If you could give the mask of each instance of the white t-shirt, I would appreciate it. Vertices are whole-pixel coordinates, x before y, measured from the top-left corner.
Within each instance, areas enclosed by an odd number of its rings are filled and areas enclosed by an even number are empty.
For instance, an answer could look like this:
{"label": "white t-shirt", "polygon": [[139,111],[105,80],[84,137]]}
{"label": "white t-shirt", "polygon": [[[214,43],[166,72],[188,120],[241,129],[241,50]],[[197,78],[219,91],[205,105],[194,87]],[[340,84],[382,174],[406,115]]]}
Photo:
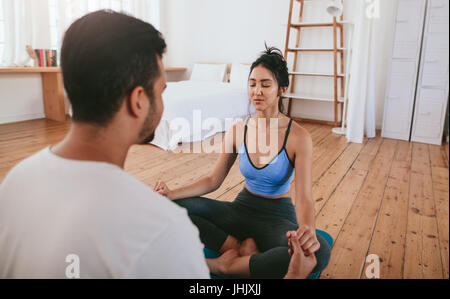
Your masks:
{"label": "white t-shirt", "polygon": [[0,186],[0,278],[77,278],[79,273],[79,278],[187,278],[198,279],[209,278],[209,273],[203,253],[204,245],[200,242],[198,230],[188,218],[187,211],[154,191],[115,165],[106,163],[77,161],[60,158],[47,148],[18,164],[6,177]]}

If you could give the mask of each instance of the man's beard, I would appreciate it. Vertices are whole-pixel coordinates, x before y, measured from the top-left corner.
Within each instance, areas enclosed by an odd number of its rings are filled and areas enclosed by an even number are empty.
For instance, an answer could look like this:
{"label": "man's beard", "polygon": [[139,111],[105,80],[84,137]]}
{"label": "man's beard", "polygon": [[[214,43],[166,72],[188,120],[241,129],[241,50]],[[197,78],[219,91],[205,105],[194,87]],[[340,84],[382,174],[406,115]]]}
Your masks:
{"label": "man's beard", "polygon": [[156,127],[153,130],[153,121],[154,123],[153,117],[156,117],[156,115],[150,111],[149,111],[148,115],[145,121],[142,129],[139,135],[139,138],[143,140],[141,143],[142,145],[151,143],[154,140]]}
{"label": "man's beard", "polygon": [[141,143],[143,145],[151,143],[154,139],[155,137],[155,133],[151,133],[153,134],[149,136]]}

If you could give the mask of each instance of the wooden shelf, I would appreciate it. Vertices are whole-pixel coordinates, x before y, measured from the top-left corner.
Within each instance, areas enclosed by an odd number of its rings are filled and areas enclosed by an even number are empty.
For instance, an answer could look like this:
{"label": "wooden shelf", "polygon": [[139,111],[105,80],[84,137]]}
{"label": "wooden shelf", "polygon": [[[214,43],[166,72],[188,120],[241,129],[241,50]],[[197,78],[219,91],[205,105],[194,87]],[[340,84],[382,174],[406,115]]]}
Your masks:
{"label": "wooden shelf", "polygon": [[187,68],[183,67],[166,67],[165,70],[167,72],[178,72],[187,71]]}
{"label": "wooden shelf", "polygon": [[333,127],[339,127],[343,124],[341,122],[337,122],[321,120],[311,119],[295,117],[291,117],[292,119],[298,123],[309,123],[316,124],[325,125]]}
{"label": "wooden shelf", "polygon": [[[291,52],[334,52],[335,50],[336,49],[328,48],[288,48],[288,51]],[[337,48],[336,51],[341,52],[345,51],[347,49],[343,48]]]}
{"label": "wooden shelf", "polygon": [[[333,27],[335,23],[331,22],[303,22],[301,23],[293,23],[292,22],[291,27],[296,28],[315,27]],[[337,26],[342,26],[345,24],[350,22],[344,21],[338,21],[337,24]]]}
{"label": "wooden shelf", "polygon": [[[334,77],[334,74],[328,73],[317,73],[299,72],[289,72],[289,75],[304,76],[312,76],[329,77]],[[345,76],[345,74],[338,74],[337,77],[340,78],[344,78]]]}
{"label": "wooden shelf", "polygon": [[[329,102],[333,102],[334,104],[335,100],[333,98],[329,97],[319,96],[309,95],[298,93],[286,93],[285,97],[287,98],[305,100],[316,101]],[[339,98],[338,101],[339,103],[343,103],[343,98]]]}
{"label": "wooden shelf", "polygon": [[0,73],[60,73],[61,69],[58,67],[12,67],[8,68],[0,68]]}

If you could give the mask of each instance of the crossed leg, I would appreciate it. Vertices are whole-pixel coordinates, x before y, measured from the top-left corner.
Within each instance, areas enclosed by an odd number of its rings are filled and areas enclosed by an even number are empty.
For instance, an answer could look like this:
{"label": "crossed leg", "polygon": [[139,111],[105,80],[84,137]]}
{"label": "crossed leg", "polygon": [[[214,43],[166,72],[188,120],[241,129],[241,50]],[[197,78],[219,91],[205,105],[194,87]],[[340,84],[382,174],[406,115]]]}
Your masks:
{"label": "crossed leg", "polygon": [[[244,276],[250,276],[250,269],[249,265],[251,256],[259,253],[257,245],[254,239],[250,238],[245,240],[236,248],[232,248],[224,251],[222,255],[216,259],[207,259],[207,263],[211,273],[220,275],[224,274]],[[234,239],[231,235],[229,238]]]}

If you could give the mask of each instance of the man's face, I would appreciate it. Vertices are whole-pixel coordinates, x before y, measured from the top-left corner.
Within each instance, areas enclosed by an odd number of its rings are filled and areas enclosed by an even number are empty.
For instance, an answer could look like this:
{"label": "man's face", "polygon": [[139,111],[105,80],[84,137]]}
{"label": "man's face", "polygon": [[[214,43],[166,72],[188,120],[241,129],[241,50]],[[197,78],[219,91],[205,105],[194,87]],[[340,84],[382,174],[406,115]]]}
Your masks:
{"label": "man's face", "polygon": [[167,86],[166,81],[164,67],[161,59],[158,56],[158,65],[160,69],[160,76],[155,80],[153,88],[153,98],[150,102],[149,111],[146,119],[139,135],[139,137],[142,141],[139,143],[143,144],[147,144],[153,141],[155,137],[155,131],[161,120],[164,109],[162,95]]}

